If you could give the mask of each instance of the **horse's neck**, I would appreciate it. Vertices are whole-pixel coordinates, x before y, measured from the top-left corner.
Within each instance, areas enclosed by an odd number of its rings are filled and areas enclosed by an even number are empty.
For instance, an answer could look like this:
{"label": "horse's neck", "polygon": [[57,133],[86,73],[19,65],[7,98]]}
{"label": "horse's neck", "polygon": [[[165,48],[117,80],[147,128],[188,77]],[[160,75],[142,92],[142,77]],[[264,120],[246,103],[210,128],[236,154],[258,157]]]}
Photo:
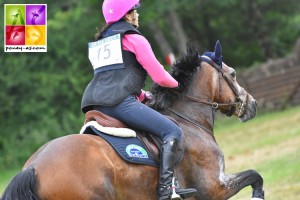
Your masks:
{"label": "horse's neck", "polygon": [[[214,116],[214,109],[209,105],[193,102],[182,99],[174,103],[172,107],[170,108],[183,116],[185,116],[193,122],[190,122],[185,119],[180,121],[182,121],[192,127],[193,126],[196,128],[200,128],[195,124],[196,123],[197,123],[201,126],[203,126],[205,131],[210,134],[213,134]],[[177,118],[181,118],[183,117],[177,116],[174,117]]]}

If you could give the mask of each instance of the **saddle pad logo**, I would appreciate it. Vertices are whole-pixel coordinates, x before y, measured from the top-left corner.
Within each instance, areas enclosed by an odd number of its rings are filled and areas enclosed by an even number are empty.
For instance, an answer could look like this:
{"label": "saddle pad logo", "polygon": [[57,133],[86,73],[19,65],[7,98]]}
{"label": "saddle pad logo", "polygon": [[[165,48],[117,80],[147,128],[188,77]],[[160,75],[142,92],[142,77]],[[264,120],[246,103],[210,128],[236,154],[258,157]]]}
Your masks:
{"label": "saddle pad logo", "polygon": [[148,158],[148,155],[145,149],[139,146],[134,144],[131,144],[127,146],[126,149],[126,153],[127,153],[129,157],[144,158]]}

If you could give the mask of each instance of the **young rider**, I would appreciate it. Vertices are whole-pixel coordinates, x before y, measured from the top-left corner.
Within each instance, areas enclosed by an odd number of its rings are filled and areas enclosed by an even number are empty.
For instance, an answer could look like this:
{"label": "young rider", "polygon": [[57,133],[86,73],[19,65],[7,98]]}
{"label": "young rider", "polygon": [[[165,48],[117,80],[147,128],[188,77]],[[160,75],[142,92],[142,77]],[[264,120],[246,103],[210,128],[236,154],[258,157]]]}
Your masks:
{"label": "young rider", "polygon": [[[96,35],[96,41],[89,44],[89,57],[94,69],[94,77],[85,89],[82,100],[82,110],[84,113],[93,109],[98,110],[108,115],[120,120],[129,126],[158,136],[163,142],[162,150],[160,153],[159,183],[157,193],[160,200],[166,199],[170,199],[172,192],[172,181],[174,174],[174,159],[177,148],[182,136],[181,129],[174,123],[158,112],[148,107],[140,102],[145,98],[145,94],[142,90],[148,73],[154,82],[163,87],[174,88],[178,87],[178,82],[166,71],[156,58],[147,39],[136,29],[139,27],[139,16],[137,9],[139,6],[139,0],[104,0],[102,9],[106,24]],[[183,198],[187,198],[195,195],[197,191],[194,189],[186,189],[176,188],[176,193]]]}

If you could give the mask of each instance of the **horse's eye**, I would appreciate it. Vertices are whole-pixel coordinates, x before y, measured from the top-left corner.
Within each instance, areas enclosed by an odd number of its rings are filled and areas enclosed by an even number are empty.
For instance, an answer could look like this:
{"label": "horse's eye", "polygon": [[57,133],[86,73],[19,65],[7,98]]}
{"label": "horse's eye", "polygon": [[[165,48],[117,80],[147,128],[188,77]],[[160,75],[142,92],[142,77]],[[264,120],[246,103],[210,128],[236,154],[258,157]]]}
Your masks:
{"label": "horse's eye", "polygon": [[236,78],[236,71],[234,70],[229,74],[234,78]]}

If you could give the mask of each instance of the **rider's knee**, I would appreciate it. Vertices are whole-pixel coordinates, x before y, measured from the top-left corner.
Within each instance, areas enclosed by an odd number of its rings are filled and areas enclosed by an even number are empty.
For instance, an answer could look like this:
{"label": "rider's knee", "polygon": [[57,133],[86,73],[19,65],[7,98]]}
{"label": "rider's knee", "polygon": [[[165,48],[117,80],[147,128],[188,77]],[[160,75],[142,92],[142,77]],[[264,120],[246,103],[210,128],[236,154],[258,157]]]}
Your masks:
{"label": "rider's knee", "polygon": [[180,143],[182,136],[182,132],[181,128],[176,125],[172,127],[172,129],[166,137],[167,140],[171,140],[173,139],[177,141],[179,143]]}

